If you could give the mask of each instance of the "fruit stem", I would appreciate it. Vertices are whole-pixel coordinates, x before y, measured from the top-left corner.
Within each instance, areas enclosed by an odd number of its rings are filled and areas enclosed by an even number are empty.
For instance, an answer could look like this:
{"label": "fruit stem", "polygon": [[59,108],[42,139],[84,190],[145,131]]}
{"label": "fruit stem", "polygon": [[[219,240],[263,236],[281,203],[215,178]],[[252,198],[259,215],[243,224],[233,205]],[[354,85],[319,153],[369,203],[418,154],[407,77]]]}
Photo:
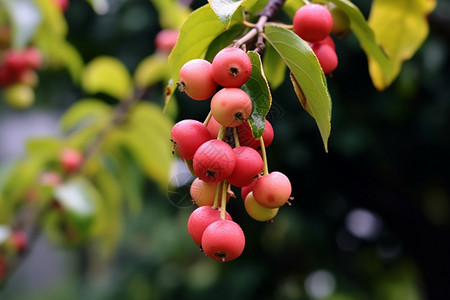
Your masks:
{"label": "fruit stem", "polygon": [[239,147],[240,146],[239,139],[237,131],[237,128],[235,127],[233,127],[233,135],[234,139],[235,147]]}
{"label": "fruit stem", "polygon": [[219,201],[221,197],[222,193],[222,190],[223,182],[219,182],[217,185],[215,197],[213,206],[212,207],[213,209],[217,209],[219,206]]}
{"label": "fruit stem", "polygon": [[224,137],[226,130],[227,127],[222,125],[221,126],[221,127],[219,131],[217,139],[222,141]]}
{"label": "fruit stem", "polygon": [[212,115],[211,110],[210,110],[204,122],[203,123],[205,127],[208,126],[210,119],[211,121]]}
{"label": "fruit stem", "polygon": [[268,167],[268,162],[266,152],[264,141],[262,136],[259,138],[260,142],[261,149],[261,153],[263,160],[264,164],[263,171],[263,175],[267,175],[269,174]]}
{"label": "fruit stem", "polygon": [[222,220],[225,220],[226,214],[226,208],[227,196],[228,186],[228,182],[224,181],[222,187],[222,192],[221,207],[220,216]]}
{"label": "fruit stem", "polygon": [[233,47],[240,47],[247,42],[254,38],[254,37],[263,33],[264,26],[268,19],[268,16],[265,16],[265,15],[260,17],[258,21],[254,26],[252,29],[239,39],[233,42]]}

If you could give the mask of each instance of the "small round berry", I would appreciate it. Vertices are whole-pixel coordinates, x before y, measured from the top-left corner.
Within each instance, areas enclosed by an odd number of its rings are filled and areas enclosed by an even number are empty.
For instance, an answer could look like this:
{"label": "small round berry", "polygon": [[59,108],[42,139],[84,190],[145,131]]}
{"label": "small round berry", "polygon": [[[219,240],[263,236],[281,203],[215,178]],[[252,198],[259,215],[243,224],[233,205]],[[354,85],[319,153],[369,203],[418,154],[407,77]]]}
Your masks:
{"label": "small round berry", "polygon": [[219,220],[209,225],[204,231],[202,238],[202,248],[206,255],[221,262],[227,262],[235,259],[241,255],[245,247],[245,236],[240,226],[232,220]]}
{"label": "small round berry", "polygon": [[246,196],[244,204],[246,211],[247,212],[249,216],[258,221],[264,222],[265,221],[269,221],[271,220],[277,215],[279,208],[268,208],[261,205],[256,201],[253,195],[253,192],[251,192]]}
{"label": "small round berry", "polygon": [[328,74],[334,71],[336,68],[338,64],[338,59],[337,55],[335,51],[329,44],[325,43],[319,43],[312,43],[311,48],[315,54],[324,73],[324,74]]}
{"label": "small round berry", "polygon": [[178,152],[181,158],[188,160],[192,160],[196,151],[201,145],[207,141],[211,140],[212,138],[208,130],[204,124],[196,120],[190,119],[187,119],[180,121],[174,125],[171,131],[171,139],[174,144],[174,147]]}
{"label": "small round berry", "polygon": [[275,172],[262,176],[258,178],[254,187],[253,188],[253,195],[256,201],[261,205],[268,208],[275,208],[280,207],[286,203],[289,199],[291,195],[292,189],[291,184],[287,176],[280,172]]}
{"label": "small round berry", "polygon": [[194,171],[199,178],[207,182],[220,182],[228,178],[232,174],[236,161],[236,157],[230,145],[220,140],[209,140],[200,146],[193,157],[193,167]]}
{"label": "small round berry", "polygon": [[235,153],[236,157],[236,163],[232,174],[228,177],[227,181],[231,184],[238,187],[242,187],[247,186],[263,171],[264,163],[262,159],[260,154],[254,149],[250,147],[244,146],[233,148],[233,152]]}
{"label": "small round berry", "polygon": [[[220,210],[214,209],[210,206],[202,206],[195,209],[191,214],[188,220],[187,227],[189,233],[192,238],[197,245],[201,245],[202,241],[202,236],[206,228],[211,224],[216,221],[220,220]],[[232,220],[231,216],[226,212],[225,216],[227,220]]]}
{"label": "small round berry", "polygon": [[211,112],[217,122],[224,126],[229,127],[235,127],[240,125],[244,123],[249,118],[252,111],[252,102],[249,96],[246,92],[241,89],[237,88],[223,88],[214,95],[211,100]]}
{"label": "small round berry", "polygon": [[333,25],[333,21],[332,16],[328,9],[324,6],[319,4],[306,4],[308,5],[301,6],[296,12],[294,16],[293,21],[294,32],[300,37],[305,40],[309,42],[314,42],[319,41],[325,38],[331,31]]}
{"label": "small round berry", "polygon": [[243,85],[250,77],[252,70],[252,66],[251,61],[249,57],[245,51],[239,48],[232,47],[230,48],[225,48],[218,52],[214,58],[212,62],[213,77],[216,82],[220,85],[227,87],[239,87]]}
{"label": "small round berry", "polygon": [[81,166],[83,161],[83,157],[81,153],[77,150],[72,148],[66,148],[61,151],[60,156],[60,161],[62,166],[65,171],[70,172],[74,172],[78,170]]}
{"label": "small round berry", "polygon": [[241,197],[244,202],[246,198],[249,193],[252,192],[254,186],[259,177],[254,180],[248,185],[241,188]]}
{"label": "small round berry", "polygon": [[203,59],[194,59],[185,63],[181,68],[179,72],[180,82],[177,83],[180,85],[182,91],[186,92],[189,97],[195,100],[205,100],[211,97],[215,93],[217,88],[217,84],[214,80],[212,76],[212,72],[211,63]]}
{"label": "small round berry", "polygon": [[221,124],[217,122],[217,121],[212,115],[208,123],[207,127],[210,133],[213,138],[217,138],[221,127]]}
{"label": "small round berry", "polygon": [[[248,122],[245,122],[237,128],[239,141],[241,145],[251,147],[255,149],[260,149],[261,144],[259,139],[255,139],[252,132],[251,127]],[[262,135],[264,142],[265,147],[268,147],[272,142],[274,137],[274,133],[273,128],[269,121],[266,118],[265,123],[265,127],[263,135]]]}
{"label": "small round berry", "polygon": [[[216,194],[217,188],[218,183],[213,183],[204,181],[197,177],[192,183],[190,189],[190,194],[192,198],[197,206],[213,206]],[[230,197],[227,193],[227,204]],[[220,206],[221,201],[218,205]]]}
{"label": "small round berry", "polygon": [[177,42],[177,41],[179,34],[179,30],[165,29],[158,32],[155,38],[155,45],[156,49],[162,53],[164,53],[169,54],[172,50]]}

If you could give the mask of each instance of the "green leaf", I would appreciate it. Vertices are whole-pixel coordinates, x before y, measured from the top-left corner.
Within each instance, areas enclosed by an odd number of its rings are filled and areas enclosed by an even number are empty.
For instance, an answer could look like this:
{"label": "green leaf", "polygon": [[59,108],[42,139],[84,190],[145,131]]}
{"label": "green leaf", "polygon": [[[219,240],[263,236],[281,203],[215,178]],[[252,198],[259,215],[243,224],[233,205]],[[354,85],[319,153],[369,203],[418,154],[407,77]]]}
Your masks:
{"label": "green leaf", "polygon": [[315,120],[318,126],[324,145],[326,151],[328,151],[327,144],[331,129],[331,101],[327,86],[325,77],[318,61],[308,44],[300,38],[293,32],[284,28],[275,26],[267,26],[265,29],[265,35],[268,41],[281,56],[293,74],[305,97],[307,105],[311,108],[309,112]]}
{"label": "green leaf", "polygon": [[77,127],[84,127],[92,125],[93,123],[104,122],[105,119],[110,119],[111,107],[105,103],[97,99],[91,98],[86,98],[78,101],[69,108],[62,117],[60,121],[60,124],[63,131],[69,131],[74,129]]}
{"label": "green leaf", "polygon": [[217,53],[222,49],[230,46],[234,40],[244,35],[248,31],[248,27],[244,26],[241,24],[235,24],[226,31],[221,34],[212,41],[209,47],[205,56],[205,59],[211,62],[214,58]]}
{"label": "green leaf", "polygon": [[46,154],[50,157],[56,157],[56,154],[60,151],[62,147],[62,141],[56,138],[50,137],[48,138],[37,138],[29,140],[26,143],[26,147],[27,153],[31,154],[40,154],[38,155]]}
{"label": "green leaf", "polygon": [[153,55],[147,57],[140,62],[135,72],[134,77],[135,83],[138,88],[146,88],[159,82],[167,80],[170,76],[169,72],[167,56],[163,55],[157,53]]}
{"label": "green leaf", "polygon": [[13,29],[13,38],[12,43],[14,48],[23,48],[29,43],[33,36],[38,26],[42,19],[42,16],[40,12],[38,7],[34,1],[30,0],[18,0],[10,1],[4,0],[0,2],[0,3],[4,5],[7,10],[10,19],[12,23]]}
{"label": "green leaf", "polygon": [[159,21],[162,27],[162,28],[179,29],[184,21],[186,20],[190,13],[190,9],[182,4],[176,0],[151,0],[152,4],[157,8],[159,17]]}
{"label": "green leaf", "polygon": [[[381,48],[378,44],[373,31],[365,19],[358,7],[349,1],[345,0],[329,0],[332,2],[344,12],[350,19],[350,27],[358,39],[370,62],[379,68],[383,80],[390,81],[392,77],[392,68],[388,58]],[[377,88],[381,87],[377,79],[372,76],[372,81]],[[391,24],[390,26],[396,27],[399,24]]]}
{"label": "green leaf", "polygon": [[92,185],[88,180],[80,176],[72,178],[57,186],[54,190],[54,195],[56,199],[60,202],[64,209],[73,213],[77,216],[85,218],[93,217],[95,214],[97,203],[100,197],[97,190]]}
{"label": "green leaf", "polygon": [[306,4],[304,0],[287,0],[283,6],[283,10],[292,20],[297,10],[302,6]]}
{"label": "green leaf", "polygon": [[278,87],[284,82],[286,70],[286,65],[281,57],[275,49],[269,44],[267,44],[264,54],[263,61],[264,71],[272,89],[276,89]]}
{"label": "green leaf", "polygon": [[386,76],[378,63],[373,57],[369,57],[369,71],[375,86],[380,90],[387,88],[399,74],[404,61],[409,60],[416,52],[428,35],[429,31],[429,27],[427,19],[428,14],[436,7],[436,0],[401,0],[397,1],[379,0],[374,0],[372,4],[369,20],[369,24],[373,30],[377,41],[381,46],[389,58],[391,71],[388,77]]}
{"label": "green leaf", "polygon": [[225,28],[227,28],[230,26],[231,20],[235,12],[242,6],[244,2],[248,2],[249,1],[241,0],[208,0],[212,9],[213,9],[218,18]]}
{"label": "green leaf", "polygon": [[90,62],[85,68],[82,75],[82,86],[85,91],[92,94],[103,92],[120,100],[124,99],[130,95],[132,91],[131,77],[125,65],[116,58],[107,56],[99,56]]}
{"label": "green leaf", "polygon": [[135,108],[130,116],[126,129],[120,132],[119,142],[128,149],[138,163],[148,176],[158,182],[162,190],[166,189],[169,181],[169,172],[173,157],[171,150],[170,133],[173,123],[164,115],[159,107],[153,104],[147,103],[139,103]]}
{"label": "green leaf", "polygon": [[253,135],[256,139],[260,138],[264,132],[265,124],[265,118],[271,106],[272,98],[269,87],[264,72],[260,56],[257,52],[249,51],[248,54],[252,63],[252,72],[249,80],[240,88],[243,90],[249,95],[252,101],[252,112],[248,121],[251,126]]}

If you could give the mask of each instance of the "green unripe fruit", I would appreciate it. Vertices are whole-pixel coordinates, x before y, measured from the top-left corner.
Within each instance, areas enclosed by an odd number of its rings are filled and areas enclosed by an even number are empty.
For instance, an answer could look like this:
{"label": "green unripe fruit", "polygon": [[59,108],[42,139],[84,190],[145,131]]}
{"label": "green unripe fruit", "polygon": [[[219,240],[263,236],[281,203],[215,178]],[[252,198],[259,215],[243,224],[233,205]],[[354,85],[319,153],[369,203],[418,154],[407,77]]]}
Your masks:
{"label": "green unripe fruit", "polygon": [[16,109],[25,109],[29,107],[34,103],[35,97],[34,90],[30,86],[23,84],[15,84],[8,87],[3,91],[3,95],[5,100],[7,104]]}
{"label": "green unripe fruit", "polygon": [[271,220],[277,215],[279,208],[268,208],[261,205],[256,201],[253,195],[253,192],[250,192],[246,197],[244,202],[245,208],[250,217],[258,221],[269,221]]}

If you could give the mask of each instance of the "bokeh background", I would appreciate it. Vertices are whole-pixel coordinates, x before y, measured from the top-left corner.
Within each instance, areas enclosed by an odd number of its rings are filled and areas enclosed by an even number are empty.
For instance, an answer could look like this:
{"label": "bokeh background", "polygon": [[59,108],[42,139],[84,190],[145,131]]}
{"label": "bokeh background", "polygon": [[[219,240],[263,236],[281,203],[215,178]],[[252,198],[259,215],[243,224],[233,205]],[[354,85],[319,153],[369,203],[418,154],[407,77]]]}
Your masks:
{"label": "bokeh background", "polygon": [[[144,204],[141,213],[126,215],[126,226],[118,249],[108,261],[100,260],[86,247],[64,250],[49,243],[45,236],[40,237],[33,249],[0,292],[0,299],[21,300],[62,299],[235,299],[428,300],[450,299],[450,161],[447,157],[450,153],[450,1],[439,0],[436,10],[430,16],[430,36],[412,60],[406,62],[398,79],[386,91],[378,92],[372,85],[367,69],[367,61],[354,35],[336,41],[339,67],[328,80],[333,106],[329,153],[325,153],[314,121],[301,107],[288,80],[273,92],[274,104],[268,118],[274,126],[275,140],[268,149],[269,169],[284,172],[291,180],[295,199],[290,206],[283,207],[272,224],[258,223],[247,216],[240,197],[230,202],[229,211],[246,233],[246,248],[241,258],[223,265],[203,255],[187,234],[186,221],[195,207],[188,200],[189,177],[182,164],[174,166],[173,180],[181,186],[162,193],[151,181],[141,182]],[[66,16],[69,26],[68,39],[80,52],[86,62],[99,55],[111,55],[121,59],[132,72],[143,58],[155,51],[153,40],[160,28],[156,10],[148,0],[109,0],[111,6],[108,14],[98,15],[85,0],[72,0]],[[74,85],[66,71],[41,71],[35,107],[24,112],[14,111],[2,104],[0,112],[0,163],[22,156],[24,141],[31,136],[58,134],[58,119],[67,108],[84,94]],[[177,93],[178,114],[175,121],[187,118],[204,119],[208,111],[208,104],[191,100]],[[162,84],[151,89],[148,101],[163,104]],[[371,0],[354,1],[367,17]],[[191,8],[199,7],[206,1],[193,1]]]}

